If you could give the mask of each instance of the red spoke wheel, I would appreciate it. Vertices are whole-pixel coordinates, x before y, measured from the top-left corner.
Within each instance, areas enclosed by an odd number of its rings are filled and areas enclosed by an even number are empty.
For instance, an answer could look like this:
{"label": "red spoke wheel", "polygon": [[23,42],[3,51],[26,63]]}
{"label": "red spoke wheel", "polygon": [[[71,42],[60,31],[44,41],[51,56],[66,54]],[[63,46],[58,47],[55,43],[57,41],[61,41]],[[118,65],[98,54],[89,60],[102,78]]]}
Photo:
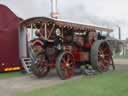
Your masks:
{"label": "red spoke wheel", "polygon": [[39,54],[41,55],[38,55],[36,59],[37,59],[35,64],[32,64],[31,67],[32,73],[39,78],[46,76],[50,70],[50,68],[48,66],[48,61],[45,55],[43,54]]}
{"label": "red spoke wheel", "polygon": [[100,72],[105,72],[109,70],[111,64],[114,70],[115,68],[116,67],[112,65],[114,65],[112,57],[112,53],[109,45],[106,41],[101,40],[97,40],[96,43],[95,41],[91,49],[91,57],[90,55],[91,59],[91,63],[94,68],[95,69],[99,71]]}
{"label": "red spoke wheel", "polygon": [[74,59],[71,53],[67,52],[62,52],[58,57],[56,63],[56,70],[60,78],[63,80],[70,78],[74,75]]}

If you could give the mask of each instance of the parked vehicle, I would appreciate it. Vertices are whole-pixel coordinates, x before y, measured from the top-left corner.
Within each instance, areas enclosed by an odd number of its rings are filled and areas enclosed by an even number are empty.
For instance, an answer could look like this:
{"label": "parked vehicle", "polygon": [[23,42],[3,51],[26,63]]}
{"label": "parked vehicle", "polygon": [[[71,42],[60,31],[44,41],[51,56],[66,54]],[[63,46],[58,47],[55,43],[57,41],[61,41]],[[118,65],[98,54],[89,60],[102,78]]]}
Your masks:
{"label": "parked vehicle", "polygon": [[67,79],[73,76],[76,68],[80,68],[81,65],[83,65],[87,68],[91,68],[90,67],[94,70],[98,72],[104,72],[108,71],[112,64],[112,68],[114,69],[114,66],[112,58],[112,54],[111,50],[107,41],[102,39],[103,38],[98,38],[98,34],[97,31],[100,32],[104,31],[108,32],[112,32],[114,30],[110,29],[104,28],[93,26],[92,26],[81,24],[59,20],[49,18],[45,17],[34,17],[36,18],[32,18],[28,19],[21,23],[20,28],[20,33],[30,31],[36,34],[36,38],[30,41],[29,46],[29,56],[32,57],[33,63],[31,66],[31,69],[33,73],[34,74],[38,77],[43,77],[47,75],[49,71],[53,68],[56,68],[57,73],[60,78],[63,79]]}

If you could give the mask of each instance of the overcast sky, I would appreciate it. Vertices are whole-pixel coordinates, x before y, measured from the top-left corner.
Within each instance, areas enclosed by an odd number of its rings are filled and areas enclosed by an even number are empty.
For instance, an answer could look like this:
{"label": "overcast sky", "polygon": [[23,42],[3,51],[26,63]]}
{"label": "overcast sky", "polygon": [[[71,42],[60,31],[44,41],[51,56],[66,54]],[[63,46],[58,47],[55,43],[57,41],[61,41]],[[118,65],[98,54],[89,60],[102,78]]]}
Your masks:
{"label": "overcast sky", "polygon": [[[115,31],[113,34],[116,38],[118,37],[117,32],[117,27],[113,27],[117,25],[121,26],[122,34],[122,39],[126,39],[124,38],[128,37],[128,27],[127,29],[128,23],[128,0],[58,0],[58,9],[60,14],[60,18],[68,19],[69,20],[82,22],[86,22],[99,25],[110,26],[114,26],[112,27],[116,30]],[[28,18],[36,16],[50,16],[51,6],[50,0],[0,0],[0,3],[6,5],[18,16],[25,19]]]}

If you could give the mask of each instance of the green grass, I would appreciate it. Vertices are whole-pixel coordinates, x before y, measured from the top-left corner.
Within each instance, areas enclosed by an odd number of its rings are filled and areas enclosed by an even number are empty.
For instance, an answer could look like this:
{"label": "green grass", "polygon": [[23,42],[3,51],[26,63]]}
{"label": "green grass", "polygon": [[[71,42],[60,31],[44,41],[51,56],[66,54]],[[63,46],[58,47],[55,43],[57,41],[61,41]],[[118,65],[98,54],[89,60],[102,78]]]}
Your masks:
{"label": "green grass", "polygon": [[46,88],[42,88],[30,91],[31,92],[20,92],[16,95],[19,96],[128,96],[128,72],[124,71],[116,72],[117,71],[113,72],[112,72],[101,74],[94,76],[84,76],[80,79],[79,80],[67,81],[63,84],[58,85]]}
{"label": "green grass", "polygon": [[4,73],[0,73],[0,79],[4,79],[16,77],[21,76],[22,76],[24,75],[20,72],[6,72]]}

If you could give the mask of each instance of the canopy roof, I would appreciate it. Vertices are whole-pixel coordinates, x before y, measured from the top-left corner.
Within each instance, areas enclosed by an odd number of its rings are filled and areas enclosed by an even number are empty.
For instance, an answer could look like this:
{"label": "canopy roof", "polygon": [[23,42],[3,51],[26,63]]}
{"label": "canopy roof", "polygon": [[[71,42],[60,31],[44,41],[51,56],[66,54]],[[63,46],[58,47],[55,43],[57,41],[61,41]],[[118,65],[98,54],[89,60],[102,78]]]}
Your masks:
{"label": "canopy roof", "polygon": [[74,22],[66,21],[58,19],[54,19],[46,17],[33,17],[35,18],[31,18],[26,20],[21,23],[21,27],[23,25],[29,25],[31,23],[35,23],[36,25],[40,25],[40,23],[43,23],[54,24],[59,27],[67,28],[71,29],[69,28],[76,30],[81,30],[85,31],[83,30],[96,31],[96,30],[101,31],[112,32],[113,30],[112,29],[100,27],[88,25],[83,24]]}

